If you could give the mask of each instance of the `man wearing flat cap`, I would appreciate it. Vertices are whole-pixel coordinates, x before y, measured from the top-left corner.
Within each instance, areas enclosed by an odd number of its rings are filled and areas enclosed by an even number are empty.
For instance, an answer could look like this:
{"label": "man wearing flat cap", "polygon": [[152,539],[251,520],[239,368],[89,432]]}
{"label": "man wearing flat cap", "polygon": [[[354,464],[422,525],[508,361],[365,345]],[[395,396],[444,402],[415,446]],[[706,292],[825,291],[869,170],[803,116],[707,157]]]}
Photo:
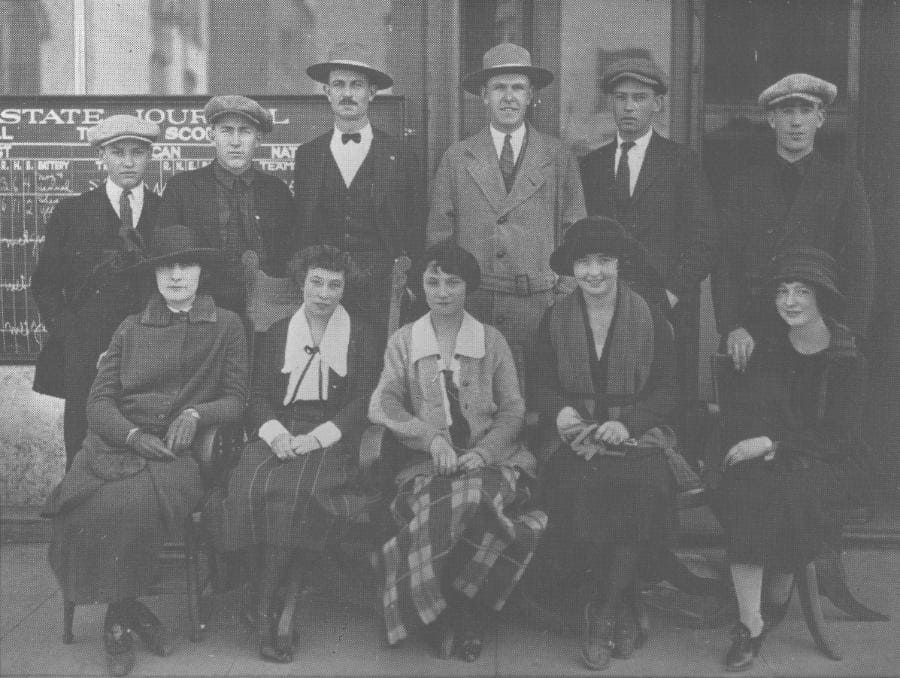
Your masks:
{"label": "man wearing flat cap", "polygon": [[797,73],[786,76],[761,93],[758,102],[775,134],[774,152],[759,163],[737,172],[723,200],[724,245],[721,264],[712,281],[718,326],[724,346],[739,370],[744,368],[760,336],[781,327],[767,295],[766,276],[774,257],[791,246],[812,246],[828,252],[837,261],[840,271],[838,285],[846,297],[845,313],[836,319],[846,323],[857,336],[866,337],[873,301],[875,264],[872,227],[867,197],[860,173],[854,168],[825,158],[814,149],[815,135],[825,120],[825,109],[838,95],[834,84],[809,74]]}
{"label": "man wearing flat cap", "polygon": [[345,298],[376,326],[385,330],[378,335],[385,338],[390,294],[390,276],[394,259],[404,254],[414,258],[421,248],[424,230],[421,198],[417,189],[418,161],[402,141],[371,125],[368,115],[369,106],[379,90],[392,87],[393,81],[367,49],[357,44],[338,44],[330,52],[326,61],[310,65],[307,74],[322,85],[333,112],[333,129],[299,147],[295,154],[294,186],[296,214],[301,245],[329,244],[349,252],[362,271],[358,289],[350,290]]}
{"label": "man wearing flat cap", "polygon": [[297,248],[293,231],[292,196],[284,182],[254,166],[253,156],[264,135],[271,131],[273,123],[271,113],[255,101],[240,95],[215,96],[207,103],[204,112],[216,157],[208,166],[173,175],[166,184],[157,229],[179,224],[195,230],[203,246],[215,248],[223,253],[222,266],[212,274],[210,285],[215,304],[245,315],[244,270],[240,259],[245,251],[254,250],[259,256],[260,269],[271,276],[283,276],[286,261]]}
{"label": "man wearing flat cap", "polygon": [[480,320],[492,324],[505,335],[520,369],[523,364],[523,352],[532,339],[543,313],[553,302],[558,277],[549,267],[549,258],[568,226],[586,216],[578,165],[567,147],[559,140],[536,130],[525,118],[537,90],[549,84],[554,78],[548,70],[532,65],[529,51],[517,45],[505,42],[485,52],[482,69],[466,76],[461,84],[466,91],[481,97],[490,119],[490,125],[472,137],[454,143],[445,152],[434,179],[426,235],[428,246],[450,238],[477,257],[482,274],[481,287],[466,298],[469,311]]}
{"label": "man wearing flat cap", "polygon": [[140,310],[146,290],[139,279],[123,271],[141,259],[157,215],[160,198],[143,184],[151,156],[151,147],[161,133],[156,124],[131,115],[112,115],[88,131],[87,139],[98,151],[98,156],[107,173],[106,182],[76,197],[63,199],[54,209],[46,225],[46,237],[31,279],[31,290],[49,334],[36,365],[34,389],[39,392],[64,398],[64,437],[68,470],[87,432],[86,402],[96,371],[97,358],[107,347],[114,331],[126,316]]}

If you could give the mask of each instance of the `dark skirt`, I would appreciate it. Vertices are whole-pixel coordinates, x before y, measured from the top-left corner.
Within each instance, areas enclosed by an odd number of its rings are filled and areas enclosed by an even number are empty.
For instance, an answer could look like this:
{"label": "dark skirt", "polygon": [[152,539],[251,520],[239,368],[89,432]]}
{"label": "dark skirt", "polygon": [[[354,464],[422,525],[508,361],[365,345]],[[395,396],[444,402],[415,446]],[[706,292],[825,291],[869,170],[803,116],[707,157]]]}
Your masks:
{"label": "dark skirt", "polygon": [[[258,543],[290,549],[300,547],[321,552],[327,539],[350,521],[364,519],[368,512],[381,501],[381,496],[368,486],[351,482],[356,478],[355,452],[349,448],[345,438],[327,449],[318,450],[289,461],[279,461],[265,442],[257,439],[246,446],[237,465],[231,474],[226,496],[209,502],[205,508],[205,517],[212,525],[217,548],[222,551],[238,550]],[[282,422],[292,435],[308,432],[324,421],[324,407],[318,403],[297,403],[287,421]]]}
{"label": "dark skirt", "polygon": [[566,445],[562,445],[551,457],[543,473],[546,503],[552,528],[558,538],[573,541],[593,549],[619,544],[654,545],[662,547],[669,545],[676,521],[674,480],[663,452],[643,452],[624,457],[594,456],[589,462],[579,456]]}
{"label": "dark skirt", "polygon": [[[96,462],[104,457],[84,448],[76,457],[72,467],[50,497],[45,514],[53,516],[53,528],[48,558],[66,600],[80,604],[110,602],[144,595],[157,578],[158,557],[165,542],[180,535],[183,523],[202,498],[202,483],[196,462],[189,456],[170,462],[148,462],[135,465],[137,472],[118,478],[101,478],[96,474],[106,472]],[[124,450],[117,454],[135,456]]]}
{"label": "dark skirt", "polygon": [[760,459],[738,464],[727,469],[718,490],[711,497],[714,510],[725,532],[727,555],[732,562],[768,566],[778,571],[789,572],[812,560],[821,552],[828,537],[835,534],[840,528],[836,521],[836,509],[848,502],[849,486],[843,466],[812,458],[800,457],[767,462]]}

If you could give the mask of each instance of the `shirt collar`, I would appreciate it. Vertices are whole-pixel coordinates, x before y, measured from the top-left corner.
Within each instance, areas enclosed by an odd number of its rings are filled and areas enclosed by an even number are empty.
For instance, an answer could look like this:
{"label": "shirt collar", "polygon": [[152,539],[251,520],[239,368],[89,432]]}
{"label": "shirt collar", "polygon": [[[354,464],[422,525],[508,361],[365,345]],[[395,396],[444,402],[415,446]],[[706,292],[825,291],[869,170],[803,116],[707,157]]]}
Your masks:
{"label": "shirt collar", "polygon": [[[171,324],[173,312],[167,306],[161,294],[157,293],[148,302],[141,316],[141,324],[155,326],[167,326]],[[198,294],[192,307],[188,312],[188,321],[193,323],[202,322],[217,322],[217,317],[215,304],[210,296],[203,294]]]}
{"label": "shirt collar", "polygon": [[[370,143],[374,135],[372,126],[369,121],[364,127],[359,130],[361,137],[360,143]],[[336,127],[334,127],[332,138],[332,141],[342,145],[342,141],[341,137],[344,133]]]}
{"label": "shirt collar", "polygon": [[[646,150],[652,137],[653,131],[652,125],[645,134],[634,140],[635,146],[632,148],[640,153],[644,153]],[[617,131],[616,140],[617,138],[617,148],[621,148],[621,144],[625,141]]]}
{"label": "shirt collar", "polygon": [[[347,358],[351,325],[351,318],[342,305],[338,304],[329,320],[319,345],[319,355],[324,363],[337,374],[342,377],[347,375]],[[306,346],[312,346],[313,342],[305,311],[305,305],[301,305],[300,309],[293,315],[289,324],[285,349],[285,360],[281,373],[290,373],[303,368],[309,360],[309,355],[304,350]]]}
{"label": "shirt collar", "polygon": [[[466,311],[455,341],[455,354],[477,359],[483,358],[485,354],[485,326]],[[440,350],[431,319],[430,312],[413,323],[411,334],[410,354],[413,364],[422,358],[435,355],[440,356]]]}
{"label": "shirt collar", "polygon": [[[106,193],[112,204],[117,206],[119,202],[124,189],[107,177],[106,184]],[[136,204],[143,201],[144,186],[143,183],[139,183],[136,187],[130,189],[132,197]]]}
{"label": "shirt collar", "polygon": [[799,160],[791,163],[781,156],[777,155],[783,169],[790,168],[795,170],[800,177],[803,177],[806,173],[812,160],[813,153],[811,152]]}
{"label": "shirt collar", "polygon": [[[523,122],[516,130],[510,133],[511,143],[514,147],[520,145],[526,133],[526,124]],[[490,132],[495,144],[502,148],[505,137],[507,133],[498,130],[491,124],[489,126]]]}
{"label": "shirt collar", "polygon": [[237,175],[227,170],[216,160],[212,162],[214,175],[218,182],[230,190],[234,190],[234,185],[236,181],[241,181],[244,185],[248,187],[252,185],[255,177],[255,165],[251,165],[243,174]]}

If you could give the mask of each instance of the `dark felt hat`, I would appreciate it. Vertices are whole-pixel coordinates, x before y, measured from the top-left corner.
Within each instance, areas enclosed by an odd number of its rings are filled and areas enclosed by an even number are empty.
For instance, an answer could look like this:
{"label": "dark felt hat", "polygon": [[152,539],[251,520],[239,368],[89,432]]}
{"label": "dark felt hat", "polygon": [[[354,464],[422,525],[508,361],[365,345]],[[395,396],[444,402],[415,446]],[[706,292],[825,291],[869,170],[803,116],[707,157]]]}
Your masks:
{"label": "dark felt hat", "polygon": [[177,261],[196,261],[202,264],[214,264],[220,261],[220,253],[218,249],[201,246],[195,232],[182,225],[174,225],[160,230],[155,233],[153,243],[148,252],[146,257],[131,269],[152,269],[161,265]]}
{"label": "dark felt hat", "polygon": [[366,75],[370,83],[379,89],[387,89],[393,85],[393,80],[375,56],[372,49],[356,43],[338,43],[332,48],[325,61],[311,65],[305,70],[312,79],[328,85],[331,71],[338,69],[342,69],[361,72]]}
{"label": "dark felt hat", "polygon": [[640,57],[630,57],[614,62],[605,69],[601,77],[601,85],[604,92],[610,93],[617,82],[623,79],[632,79],[650,86],[654,89],[657,94],[665,94],[667,90],[667,85],[664,73],[652,60]]}
{"label": "dark felt hat", "polygon": [[563,242],[550,256],[549,264],[552,270],[559,275],[573,276],[573,263],[578,259],[589,254],[602,254],[615,257],[621,261],[626,257],[632,245],[619,222],[611,218],[599,216],[591,216],[580,220],[571,225],[565,234]]}
{"label": "dark felt hat", "polygon": [[260,132],[267,133],[272,132],[273,120],[271,113],[257,102],[247,97],[239,95],[220,95],[212,98],[206,105],[204,109],[205,118],[208,125],[214,124],[215,120],[227,114],[237,114],[247,119],[259,128]]}
{"label": "dark felt hat", "polygon": [[479,96],[481,88],[491,77],[506,73],[519,73],[527,75],[534,89],[540,89],[551,83],[554,77],[549,70],[532,65],[530,52],[523,47],[512,43],[502,43],[491,48],[484,54],[481,69],[465,76],[462,81],[462,85],[465,90]]}
{"label": "dark felt hat", "polygon": [[838,265],[831,255],[823,250],[809,246],[794,246],[777,255],[772,262],[770,281],[772,287],[782,282],[801,282],[810,283],[829,293],[838,301],[842,301],[845,297],[840,291],[837,284],[838,274]]}

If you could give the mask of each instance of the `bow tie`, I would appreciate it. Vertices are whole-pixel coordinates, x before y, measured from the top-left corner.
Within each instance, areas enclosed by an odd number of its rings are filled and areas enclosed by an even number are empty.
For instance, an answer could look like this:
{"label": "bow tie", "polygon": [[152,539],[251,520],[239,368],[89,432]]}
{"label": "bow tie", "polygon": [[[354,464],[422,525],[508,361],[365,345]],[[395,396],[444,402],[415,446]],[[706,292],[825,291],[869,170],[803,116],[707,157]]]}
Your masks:
{"label": "bow tie", "polygon": [[360,131],[355,133],[342,133],[341,138],[343,144],[347,144],[349,140],[359,144],[361,141],[361,135]]}
{"label": "bow tie", "polygon": [[314,355],[320,352],[320,348],[317,346],[304,346],[304,351],[309,355]]}

